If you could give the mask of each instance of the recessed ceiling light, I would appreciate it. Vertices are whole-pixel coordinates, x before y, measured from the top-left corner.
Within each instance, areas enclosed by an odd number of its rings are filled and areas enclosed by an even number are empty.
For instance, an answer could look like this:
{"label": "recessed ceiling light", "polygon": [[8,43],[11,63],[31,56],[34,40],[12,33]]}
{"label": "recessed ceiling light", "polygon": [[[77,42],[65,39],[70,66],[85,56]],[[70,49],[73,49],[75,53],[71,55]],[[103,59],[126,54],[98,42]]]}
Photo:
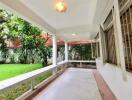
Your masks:
{"label": "recessed ceiling light", "polygon": [[71,35],[75,36],[78,34],[74,33]]}

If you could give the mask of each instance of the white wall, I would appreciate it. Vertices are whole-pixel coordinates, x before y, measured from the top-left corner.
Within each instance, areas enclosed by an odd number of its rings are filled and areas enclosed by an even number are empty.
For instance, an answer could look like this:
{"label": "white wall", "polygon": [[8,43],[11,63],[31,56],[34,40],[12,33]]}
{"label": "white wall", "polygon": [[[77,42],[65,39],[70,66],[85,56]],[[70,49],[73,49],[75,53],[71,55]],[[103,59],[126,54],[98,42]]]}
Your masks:
{"label": "white wall", "polygon": [[110,64],[107,63],[103,64],[99,58],[97,59],[96,60],[97,68],[98,70],[101,74],[108,85],[117,98],[117,100],[132,100],[132,73],[127,72],[127,81],[124,81],[122,77],[122,73],[121,69],[117,66]]}

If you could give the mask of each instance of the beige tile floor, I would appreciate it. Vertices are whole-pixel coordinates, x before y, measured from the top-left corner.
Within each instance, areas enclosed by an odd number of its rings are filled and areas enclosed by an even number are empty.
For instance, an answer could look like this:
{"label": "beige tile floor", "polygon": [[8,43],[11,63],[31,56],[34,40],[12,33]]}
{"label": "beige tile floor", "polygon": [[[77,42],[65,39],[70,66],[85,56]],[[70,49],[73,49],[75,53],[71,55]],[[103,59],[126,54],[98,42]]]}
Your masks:
{"label": "beige tile floor", "polygon": [[70,69],[66,69],[68,70],[66,71],[58,78],[53,82],[45,89],[36,96],[33,100],[102,100],[100,93],[97,86],[96,82],[94,78],[94,76],[92,72],[92,70],[88,69],[68,68]]}

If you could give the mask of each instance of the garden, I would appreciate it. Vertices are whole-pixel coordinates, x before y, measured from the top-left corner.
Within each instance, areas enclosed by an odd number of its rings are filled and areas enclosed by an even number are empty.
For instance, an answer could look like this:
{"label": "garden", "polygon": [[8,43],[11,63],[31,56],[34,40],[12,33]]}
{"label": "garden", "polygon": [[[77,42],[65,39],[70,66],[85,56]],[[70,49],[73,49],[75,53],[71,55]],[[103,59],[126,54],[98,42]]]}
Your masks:
{"label": "garden", "polygon": [[47,59],[51,57],[51,48],[45,45],[47,40],[43,37],[42,36],[42,30],[39,28],[22,19],[17,16],[2,9],[0,9],[0,74],[3,74],[1,75],[0,76],[0,80],[6,79],[14,76],[28,72],[39,68],[44,67],[48,65],[48,63]]}
{"label": "garden", "polygon": [[[46,45],[47,40],[50,38],[46,39],[42,36],[42,32],[44,32],[39,28],[26,21],[11,13],[6,11],[7,10],[0,9],[0,81],[14,77],[40,68],[45,67],[51,63],[52,62],[48,61],[49,58],[50,60],[52,52],[51,54],[52,49]],[[0,100],[13,100],[24,93],[30,89],[30,82],[26,82],[17,87],[12,89],[9,91],[4,92],[0,94]],[[45,74],[40,76],[35,79],[35,84],[37,84],[41,82],[47,78],[52,75],[52,72],[50,71]]]}

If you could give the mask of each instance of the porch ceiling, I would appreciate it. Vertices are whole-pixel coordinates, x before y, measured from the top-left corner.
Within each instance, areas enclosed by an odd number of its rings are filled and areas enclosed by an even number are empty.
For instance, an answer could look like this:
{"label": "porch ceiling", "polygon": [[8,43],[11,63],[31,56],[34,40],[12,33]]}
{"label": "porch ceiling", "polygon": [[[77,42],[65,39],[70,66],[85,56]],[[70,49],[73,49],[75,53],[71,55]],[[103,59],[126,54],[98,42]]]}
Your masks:
{"label": "porch ceiling", "polygon": [[[74,41],[85,40],[89,40],[93,39],[96,34],[99,30],[99,23],[101,20],[99,19],[102,19],[102,13],[108,4],[109,3],[107,2],[111,0],[63,0],[67,3],[68,7],[68,8],[67,12],[63,13],[59,13],[54,10],[54,5],[57,0],[1,0],[0,2],[0,6],[4,4],[4,7],[8,8],[14,12],[20,14],[21,16],[27,20],[36,24],[52,33],[56,33],[57,37],[63,39],[67,41]],[[71,35],[74,33],[78,34],[75,36]]]}

